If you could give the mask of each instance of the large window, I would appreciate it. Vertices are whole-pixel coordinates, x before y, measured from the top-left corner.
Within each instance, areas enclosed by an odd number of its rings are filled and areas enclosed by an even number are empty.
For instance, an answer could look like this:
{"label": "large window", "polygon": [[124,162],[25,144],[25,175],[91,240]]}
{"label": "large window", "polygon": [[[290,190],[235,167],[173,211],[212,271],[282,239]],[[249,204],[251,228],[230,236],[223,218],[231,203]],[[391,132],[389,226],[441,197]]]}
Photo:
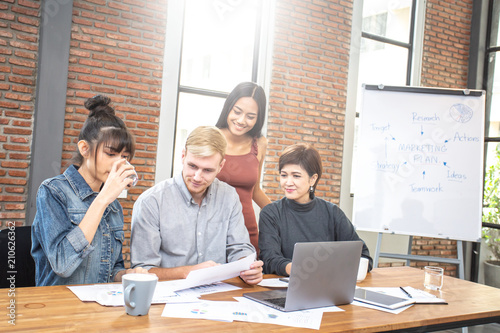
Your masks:
{"label": "large window", "polygon": [[185,7],[181,57],[180,79],[175,138],[174,163],[173,168],[175,173],[181,169],[181,152],[187,137],[192,130],[201,125],[214,125],[222,108],[226,94],[240,82],[257,80],[254,69],[258,67],[258,62],[253,55],[258,53],[259,45],[257,38],[260,34],[260,26],[258,20],[261,9],[261,1],[243,1],[231,2],[233,5],[217,1],[195,0],[187,0]]}
{"label": "large window", "polygon": [[490,13],[488,37],[488,42],[486,52],[486,88],[487,94],[486,117],[486,141],[488,144],[487,165],[491,165],[495,154],[493,153],[497,144],[500,140],[500,63],[497,63],[497,58],[500,57],[500,40],[499,28],[500,6],[500,1],[492,1],[491,4],[493,7]]}
{"label": "large window", "polygon": [[253,0],[225,1],[212,0],[182,0],[169,2],[169,16],[167,22],[167,45],[178,47],[166,49],[164,91],[162,98],[162,114],[160,118],[160,133],[157,162],[156,182],[167,178],[181,169],[181,154],[186,138],[193,129],[201,125],[215,125],[227,95],[239,82],[252,81],[266,87],[265,61],[269,43],[271,10],[275,1]]}
{"label": "large window", "polygon": [[500,173],[500,63],[497,62],[500,55],[500,36],[499,31],[500,1],[496,0],[492,0],[489,5],[490,7],[489,14],[486,50],[485,73],[485,89],[487,93],[486,104],[486,126],[485,149],[485,173],[486,179],[484,197],[485,206],[483,211],[484,215],[483,221],[487,223],[500,223],[499,218],[500,215],[498,197],[499,193],[498,188]]}
{"label": "large window", "polygon": [[351,179],[351,182],[343,182],[341,192],[341,208],[350,215],[352,211],[352,198],[355,192],[355,183],[353,175],[356,164],[356,142],[358,123],[357,105],[361,96],[361,84],[406,85],[419,85],[423,34],[423,19],[425,8],[415,0],[406,0],[396,1],[386,0],[372,1],[354,2],[353,35],[349,71],[348,103],[347,107],[344,155],[344,162],[352,158],[353,163],[343,163],[343,179]]}

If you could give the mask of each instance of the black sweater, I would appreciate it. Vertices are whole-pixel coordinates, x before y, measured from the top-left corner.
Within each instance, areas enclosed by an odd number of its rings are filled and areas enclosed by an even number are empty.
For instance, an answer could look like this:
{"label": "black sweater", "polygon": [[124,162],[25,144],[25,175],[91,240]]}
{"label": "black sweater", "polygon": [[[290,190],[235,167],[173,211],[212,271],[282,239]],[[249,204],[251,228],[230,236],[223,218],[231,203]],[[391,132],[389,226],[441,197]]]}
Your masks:
{"label": "black sweater", "polygon": [[[260,213],[259,224],[259,239],[260,257],[264,263],[264,273],[287,276],[285,266],[292,261],[294,244],[298,242],[343,241],[361,240],[350,221],[338,206],[319,198],[315,198],[307,204],[300,204],[294,201],[284,198],[264,207]],[[369,270],[371,270],[373,262],[367,247],[363,242],[362,256],[369,259]]]}

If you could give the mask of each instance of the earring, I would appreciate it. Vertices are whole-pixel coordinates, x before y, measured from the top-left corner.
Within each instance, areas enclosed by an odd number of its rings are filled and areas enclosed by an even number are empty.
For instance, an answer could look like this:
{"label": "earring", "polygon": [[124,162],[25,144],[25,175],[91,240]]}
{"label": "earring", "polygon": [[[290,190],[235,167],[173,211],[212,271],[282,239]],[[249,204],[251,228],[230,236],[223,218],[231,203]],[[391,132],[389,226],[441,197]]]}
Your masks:
{"label": "earring", "polygon": [[312,186],[310,186],[310,190],[308,191],[313,192],[314,192],[314,187]]}

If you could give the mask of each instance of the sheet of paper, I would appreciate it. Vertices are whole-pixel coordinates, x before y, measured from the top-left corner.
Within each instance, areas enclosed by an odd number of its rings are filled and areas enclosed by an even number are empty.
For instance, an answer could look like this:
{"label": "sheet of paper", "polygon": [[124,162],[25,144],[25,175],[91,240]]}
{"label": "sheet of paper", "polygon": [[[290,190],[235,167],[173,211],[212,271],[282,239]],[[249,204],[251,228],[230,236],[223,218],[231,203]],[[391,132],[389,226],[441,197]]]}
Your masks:
{"label": "sheet of paper", "polygon": [[109,306],[123,306],[123,289],[121,284],[96,284],[94,285],[70,286],[67,287],[82,301],[93,301],[97,302],[102,305]]}
{"label": "sheet of paper", "polygon": [[[213,293],[222,292],[240,289],[240,288],[226,283],[220,282],[211,283],[206,285],[197,285],[193,287],[184,288],[190,284],[186,284],[186,280],[182,279],[183,280],[177,280],[163,281],[158,283],[155,291],[155,295],[158,294],[158,297],[167,297],[167,299],[172,299],[168,297],[178,295],[200,297],[201,295]],[[157,290],[161,287],[161,291]]]}
{"label": "sheet of paper", "polygon": [[178,285],[174,282],[178,280],[175,280],[171,281],[159,281],[156,286],[154,295],[152,303],[155,304],[165,303],[174,299],[180,300],[179,299],[178,294],[174,292],[175,286]]}
{"label": "sheet of paper", "polygon": [[267,279],[263,279],[258,285],[263,287],[278,288],[286,288],[288,287],[288,283],[286,282],[280,281],[279,278],[269,278]]}
{"label": "sheet of paper", "polygon": [[229,263],[197,270],[191,271],[188,275],[184,282],[185,288],[189,288],[197,286],[202,285],[210,284],[214,282],[218,282],[239,276],[241,271],[249,270],[251,264],[255,261],[256,255],[257,254],[253,253],[252,254],[242,259]]}
{"label": "sheet of paper", "polygon": [[202,295],[206,295],[215,293],[231,291],[241,289],[241,288],[233,285],[222,282],[218,282],[210,284],[194,287],[187,289],[177,291],[176,294],[183,296],[201,297]]}
{"label": "sheet of paper", "polygon": [[[211,284],[199,286],[187,289],[177,291],[173,295],[169,295],[156,299],[161,301],[157,303],[185,303],[200,302],[202,301],[198,298],[204,295],[241,289],[240,287],[235,286],[221,282]],[[155,289],[155,295],[158,293]]]}
{"label": "sheet of paper", "polygon": [[423,290],[418,289],[408,286],[407,286],[403,288],[412,295],[412,298],[415,299],[416,303],[419,304],[448,304],[445,300]]}
{"label": "sheet of paper", "polygon": [[90,301],[94,302],[95,300],[95,286],[93,285],[81,285],[77,286],[67,286],[68,290],[69,288],[82,302]]}
{"label": "sheet of paper", "polygon": [[176,295],[175,291],[183,289],[189,288],[187,284],[185,279],[180,279],[176,280],[162,281],[157,283],[156,289],[159,289],[161,293],[165,296],[172,295]]}
{"label": "sheet of paper", "polygon": [[[418,304],[427,304],[431,303],[440,304],[447,304],[445,300],[437,297],[434,295],[419,289],[408,286],[403,287],[406,291],[412,295],[412,299]],[[370,290],[385,294],[402,298],[409,298],[400,288],[396,287],[364,287],[364,289]]]}
{"label": "sheet of paper", "polygon": [[234,297],[243,307],[236,309],[241,313],[235,314],[234,320],[246,321],[250,322],[274,324],[285,326],[314,329],[319,330],[322,321],[323,311],[317,309],[297,311],[287,312],[276,310],[270,307],[243,297]]}
{"label": "sheet of paper", "polygon": [[124,306],[124,298],[122,284],[105,284],[101,285],[94,285],[96,294],[95,295],[95,301],[99,304],[105,306]]}
{"label": "sheet of paper", "polygon": [[308,311],[282,312],[260,304],[251,301],[247,303],[246,299],[241,302],[229,302],[203,301],[199,303],[185,304],[166,304],[162,314],[163,317],[187,318],[206,319],[224,321],[241,321],[272,324],[304,328],[316,329],[320,328],[323,312],[315,311]]}
{"label": "sheet of paper", "polygon": [[232,322],[233,320],[232,309],[239,304],[236,302],[226,302],[206,301],[202,301],[197,303],[173,304],[166,304],[162,313],[162,317],[182,318],[199,319],[203,319]]}
{"label": "sheet of paper", "polygon": [[[196,303],[201,301],[198,297],[191,295],[182,295],[176,294],[173,296],[168,296],[162,297],[161,302],[158,302],[161,303],[167,304],[182,303]],[[154,303],[157,304],[159,304],[158,303]]]}

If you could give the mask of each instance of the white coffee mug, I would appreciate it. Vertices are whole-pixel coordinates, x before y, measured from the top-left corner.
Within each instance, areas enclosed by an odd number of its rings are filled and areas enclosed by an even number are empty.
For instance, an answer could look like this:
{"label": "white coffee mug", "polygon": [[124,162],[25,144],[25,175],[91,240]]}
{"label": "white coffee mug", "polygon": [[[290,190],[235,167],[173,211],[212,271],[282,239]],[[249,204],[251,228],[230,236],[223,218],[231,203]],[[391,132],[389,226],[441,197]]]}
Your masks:
{"label": "white coffee mug", "polygon": [[367,274],[368,269],[369,265],[369,261],[367,258],[363,257],[361,257],[360,260],[357,277],[357,282],[360,282],[364,280]]}
{"label": "white coffee mug", "polygon": [[137,316],[147,315],[152,301],[158,278],[155,274],[144,274],[132,273],[130,274],[126,274],[122,276],[122,280],[124,299],[126,313],[130,315]]}

